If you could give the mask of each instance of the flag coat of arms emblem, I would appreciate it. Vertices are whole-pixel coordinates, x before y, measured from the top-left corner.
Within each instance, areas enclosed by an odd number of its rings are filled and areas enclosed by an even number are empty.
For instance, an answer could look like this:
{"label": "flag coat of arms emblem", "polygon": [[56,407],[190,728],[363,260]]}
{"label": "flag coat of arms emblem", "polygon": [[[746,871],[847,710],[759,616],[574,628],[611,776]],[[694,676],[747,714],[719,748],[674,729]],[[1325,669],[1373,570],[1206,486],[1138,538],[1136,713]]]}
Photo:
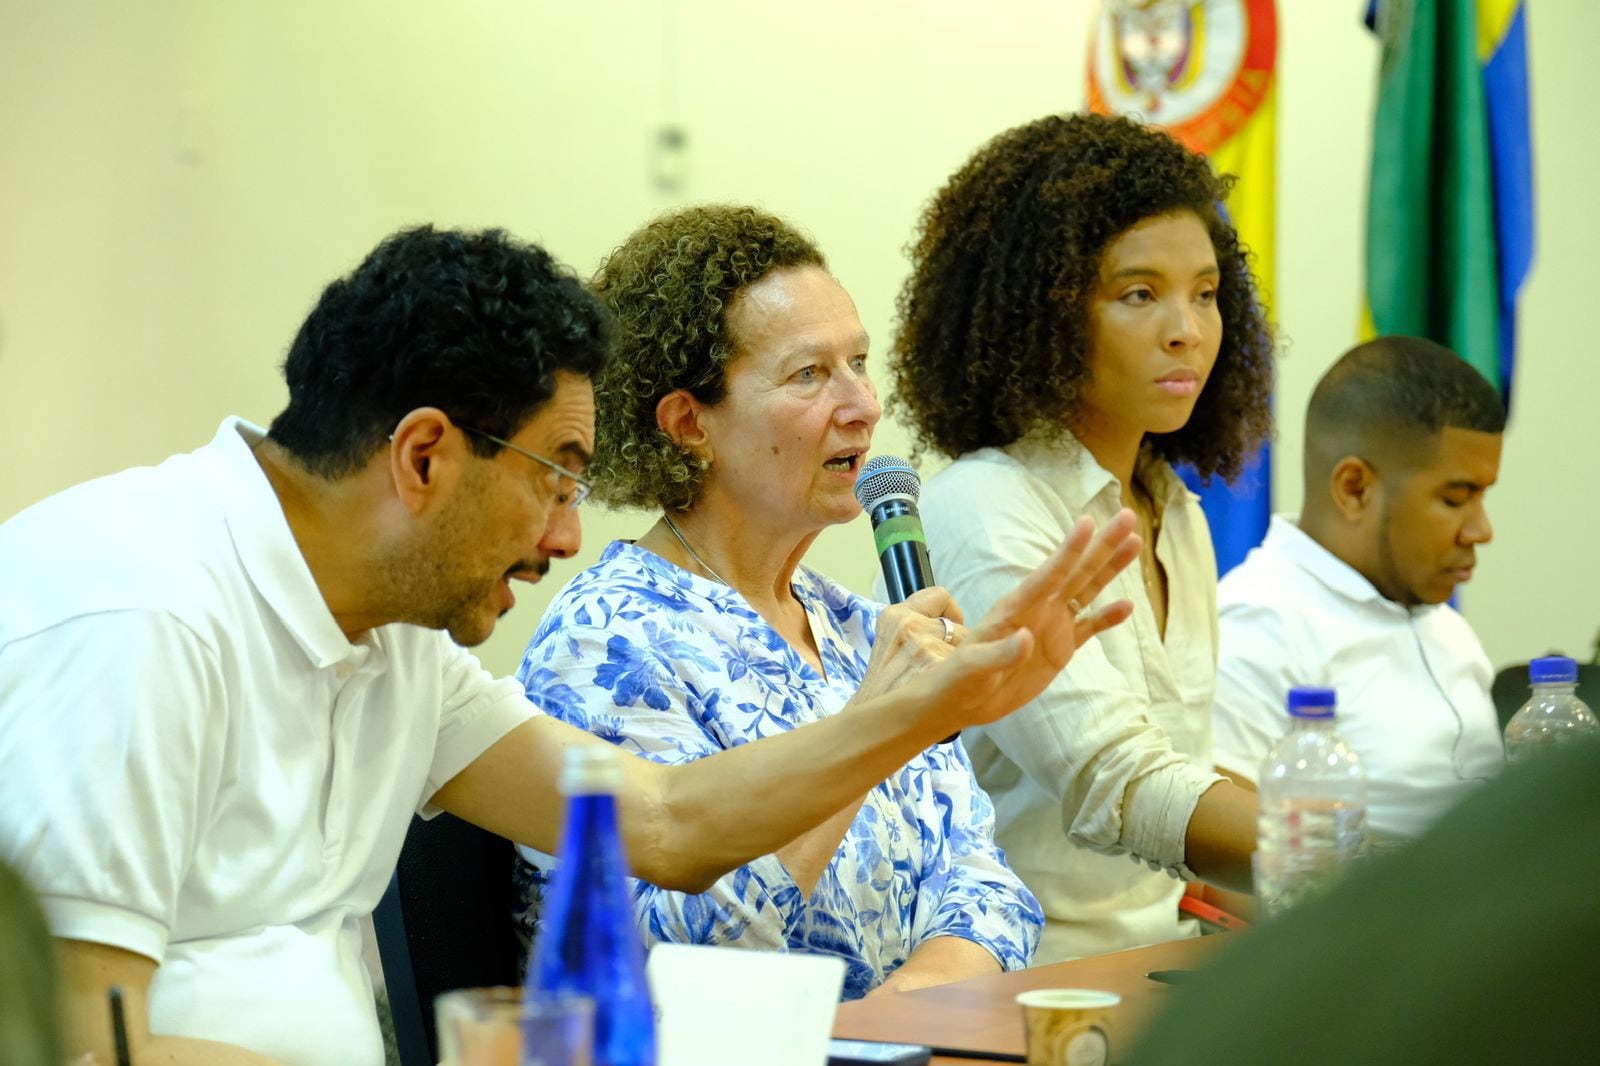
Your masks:
{"label": "flag coat of arms emblem", "polygon": [[[1105,0],[1093,35],[1088,67],[1088,110],[1105,114],[1123,114],[1163,129],[1192,151],[1208,156],[1216,169],[1239,179],[1224,209],[1250,251],[1262,301],[1272,313],[1276,232],[1276,66],[1278,30],[1275,0]],[[1271,512],[1270,452],[1265,446],[1232,484],[1201,485],[1191,470],[1177,471],[1200,496],[1215,543],[1219,573],[1228,571],[1264,538]]]}

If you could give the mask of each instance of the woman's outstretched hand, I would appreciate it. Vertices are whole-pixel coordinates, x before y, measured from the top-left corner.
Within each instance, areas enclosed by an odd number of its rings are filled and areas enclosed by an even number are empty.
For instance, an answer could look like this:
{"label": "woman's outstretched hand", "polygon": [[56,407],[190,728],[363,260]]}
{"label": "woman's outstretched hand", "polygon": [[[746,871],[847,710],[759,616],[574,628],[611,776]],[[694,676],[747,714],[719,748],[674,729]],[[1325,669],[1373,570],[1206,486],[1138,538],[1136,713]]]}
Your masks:
{"label": "woman's outstretched hand", "polygon": [[963,632],[953,654],[940,664],[921,673],[912,684],[926,689],[931,711],[947,714],[951,731],[995,721],[1038,696],[1087,640],[1130,617],[1133,604],[1123,599],[1091,611],[1087,609],[1117,573],[1138,557],[1141,546],[1133,513],[1125,508],[1096,533],[1092,519],[1082,518],[1063,544],[1043,563],[993,606],[980,622]]}

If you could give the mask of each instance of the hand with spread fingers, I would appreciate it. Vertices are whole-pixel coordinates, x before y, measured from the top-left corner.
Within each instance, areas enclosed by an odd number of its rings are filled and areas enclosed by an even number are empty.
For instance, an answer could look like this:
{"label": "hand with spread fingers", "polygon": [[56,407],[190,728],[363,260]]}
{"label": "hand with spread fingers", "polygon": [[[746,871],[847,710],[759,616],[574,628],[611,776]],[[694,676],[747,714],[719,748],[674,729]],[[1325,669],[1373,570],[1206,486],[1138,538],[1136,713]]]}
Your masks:
{"label": "hand with spread fingers", "polygon": [[1079,647],[1099,633],[1126,620],[1133,610],[1130,601],[1121,600],[1084,614],[1080,604],[1092,603],[1116,574],[1138,557],[1142,542],[1134,531],[1137,521],[1131,510],[1123,509],[1097,533],[1091,519],[1080,519],[1064,543],[1041,565],[998,602],[978,624],[965,632],[955,651],[941,668],[927,671],[913,682],[929,686],[928,699],[949,709],[952,730],[995,721],[1033,699],[1065,667]]}

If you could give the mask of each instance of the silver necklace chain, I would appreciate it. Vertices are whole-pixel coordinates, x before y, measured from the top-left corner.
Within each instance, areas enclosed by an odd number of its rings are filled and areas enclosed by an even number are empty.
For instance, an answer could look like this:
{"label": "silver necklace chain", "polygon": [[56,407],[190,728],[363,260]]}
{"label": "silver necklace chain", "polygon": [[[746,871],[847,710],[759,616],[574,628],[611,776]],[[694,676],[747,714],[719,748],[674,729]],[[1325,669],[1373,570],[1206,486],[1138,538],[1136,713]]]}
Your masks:
{"label": "silver necklace chain", "polygon": [[689,544],[669,515],[663,512],[663,518],[669,529],[691,558],[703,571],[723,585],[731,588],[731,584],[719,575]]}

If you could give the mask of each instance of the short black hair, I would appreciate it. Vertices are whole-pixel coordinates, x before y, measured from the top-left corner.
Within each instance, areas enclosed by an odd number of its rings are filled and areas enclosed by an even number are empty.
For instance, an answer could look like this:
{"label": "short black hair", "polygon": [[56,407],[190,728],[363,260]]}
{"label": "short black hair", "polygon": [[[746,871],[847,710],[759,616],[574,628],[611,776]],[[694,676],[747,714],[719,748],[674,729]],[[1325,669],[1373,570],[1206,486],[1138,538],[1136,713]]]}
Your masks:
{"label": "short black hair", "polygon": [[[298,332],[283,367],[291,399],[271,425],[268,435],[306,468],[329,479],[347,475],[364,465],[408,411],[429,405],[484,433],[510,438],[553,393],[558,370],[593,378],[603,365],[610,343],[609,315],[579,279],[536,245],[520,242],[498,229],[473,232],[420,226],[389,235],[351,274],[328,285]],[[500,447],[474,433],[466,438],[477,454],[493,455]]]}
{"label": "short black hair", "polygon": [[1343,355],[1323,376],[1311,395],[1306,418],[1305,459],[1307,484],[1320,483],[1334,462],[1355,454],[1378,468],[1387,460],[1405,461],[1426,451],[1418,446],[1450,427],[1500,435],[1506,424],[1505,408],[1495,386],[1456,353],[1432,340],[1405,336],[1383,336],[1357,346]]}

